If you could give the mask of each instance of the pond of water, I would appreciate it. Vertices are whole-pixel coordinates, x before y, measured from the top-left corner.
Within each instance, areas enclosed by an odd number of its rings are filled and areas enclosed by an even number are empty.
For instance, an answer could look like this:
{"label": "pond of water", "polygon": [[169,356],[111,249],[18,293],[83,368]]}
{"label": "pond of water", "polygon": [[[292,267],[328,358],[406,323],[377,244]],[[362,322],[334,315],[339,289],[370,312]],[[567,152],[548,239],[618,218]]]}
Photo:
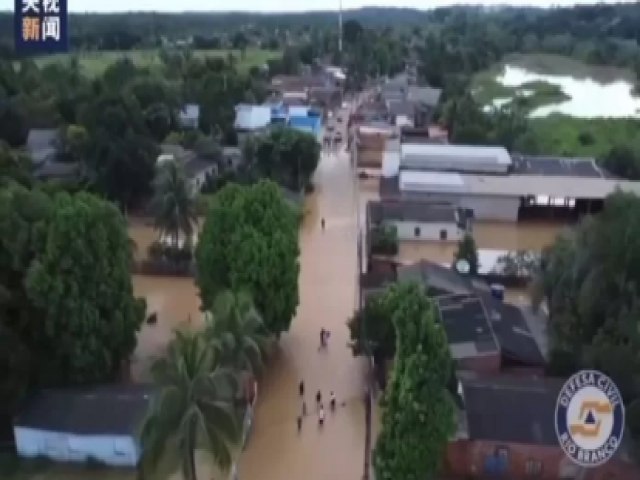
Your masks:
{"label": "pond of water", "polygon": [[[535,108],[531,113],[531,117],[543,117],[553,113],[560,113],[572,116],[585,118],[608,117],[640,117],[640,97],[633,96],[633,86],[629,81],[621,79],[605,82],[588,77],[576,77],[569,75],[558,75],[540,74],[519,66],[505,65],[503,72],[495,79],[500,83],[509,87],[517,87],[530,82],[540,81],[559,86],[569,99]],[[494,105],[499,106],[505,103],[504,98],[494,100]]]}

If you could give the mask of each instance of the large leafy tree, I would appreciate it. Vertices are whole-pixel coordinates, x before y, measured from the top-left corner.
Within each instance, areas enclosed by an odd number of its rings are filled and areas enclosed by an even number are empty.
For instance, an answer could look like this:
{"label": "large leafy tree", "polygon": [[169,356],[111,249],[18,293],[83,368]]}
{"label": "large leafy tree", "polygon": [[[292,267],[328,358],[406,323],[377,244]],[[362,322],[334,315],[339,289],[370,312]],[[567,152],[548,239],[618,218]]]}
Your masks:
{"label": "large leafy tree", "polygon": [[258,310],[262,315],[267,329],[276,335],[288,329],[298,304],[298,280],[299,266],[298,227],[296,213],[287,203],[277,185],[265,180],[251,186],[227,185],[216,194],[208,212],[196,250],[197,268],[197,280],[203,305],[207,309],[212,307],[215,296],[223,290],[247,291],[252,297]]}
{"label": "large leafy tree", "polygon": [[317,166],[320,155],[320,146],[316,139],[313,135],[290,128],[280,128],[272,130],[269,134],[259,137],[254,148],[256,166],[267,177],[273,179],[290,188],[299,191],[310,183],[311,177]]}
{"label": "large leafy tree", "polygon": [[233,372],[218,365],[216,357],[201,334],[177,331],[174,340],[170,343],[166,357],[159,359],[153,367],[153,372],[159,391],[150,406],[148,414],[142,426],[140,436],[142,448],[142,454],[140,467],[145,477],[154,478],[150,473],[163,469],[180,470],[185,480],[197,480],[195,456],[197,451],[206,454],[212,458],[219,469],[228,470],[233,461],[235,450],[241,439],[237,413],[234,408],[234,401],[237,388],[236,380]]}
{"label": "large leafy tree", "polygon": [[[30,381],[36,382],[48,368],[48,351],[55,345],[48,345],[43,341],[42,312],[28,297],[25,281],[29,268],[46,243],[46,232],[52,209],[50,198],[40,191],[27,189],[21,186],[14,184],[0,189],[0,340],[8,349],[2,349],[0,363],[5,366],[0,370],[4,372],[0,388],[3,392],[2,403],[15,406]],[[28,366],[27,374],[24,369]]]}
{"label": "large leafy tree", "polygon": [[396,331],[396,354],[391,380],[382,400],[382,429],[375,449],[374,466],[377,479],[384,480],[433,478],[438,472],[447,443],[455,428],[455,408],[447,386],[452,366],[446,335],[442,327],[435,320],[435,308],[419,284],[408,283],[391,286],[398,298],[391,318]]}
{"label": "large leafy tree", "polygon": [[603,211],[595,217],[586,219],[571,233],[564,234],[544,253],[536,286],[536,300],[546,299],[549,309],[552,359],[572,358],[577,366],[598,368],[611,375],[619,386],[624,397],[628,400],[640,395],[638,371],[640,364],[640,336],[639,332],[640,302],[640,211],[640,199],[632,194],[616,193],[606,199]]}
{"label": "large leafy tree", "polygon": [[252,299],[246,292],[223,291],[215,298],[211,312],[207,316],[207,325],[205,333],[211,347],[222,364],[238,371],[250,374],[257,374],[263,366],[264,358],[267,353],[271,343],[271,337],[264,325],[261,316],[254,306]]}
{"label": "large leafy tree", "polygon": [[39,342],[47,346],[47,364],[54,374],[53,381],[65,383],[83,383],[113,379],[122,371],[123,363],[135,348],[136,334],[144,317],[145,305],[134,298],[130,274],[131,250],[124,219],[114,206],[86,193],[73,196],[63,193],[55,195],[52,214],[47,225],[45,246],[30,266],[25,280],[28,300],[44,313],[38,329]]}
{"label": "large leafy tree", "polygon": [[155,226],[160,233],[170,238],[175,246],[179,246],[181,234],[188,245],[192,241],[197,223],[197,216],[195,198],[195,193],[188,182],[183,166],[175,161],[162,163],[158,168],[154,184],[154,195],[151,204],[155,217]]}
{"label": "large leafy tree", "polygon": [[151,192],[151,184],[154,176],[156,160],[159,151],[147,127],[143,113],[137,100],[133,95],[107,91],[98,96],[85,107],[81,115],[82,121],[89,135],[89,146],[86,159],[87,169],[97,191],[116,202],[123,208],[134,205]]}

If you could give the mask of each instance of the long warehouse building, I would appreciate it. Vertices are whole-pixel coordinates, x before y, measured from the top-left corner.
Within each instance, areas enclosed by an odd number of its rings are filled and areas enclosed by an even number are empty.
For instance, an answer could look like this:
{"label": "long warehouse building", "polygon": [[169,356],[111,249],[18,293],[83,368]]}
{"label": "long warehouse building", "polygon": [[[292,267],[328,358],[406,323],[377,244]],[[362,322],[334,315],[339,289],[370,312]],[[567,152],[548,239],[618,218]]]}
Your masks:
{"label": "long warehouse building", "polygon": [[475,219],[514,222],[524,218],[557,217],[576,218],[583,214],[600,211],[605,198],[617,189],[640,194],[640,182],[617,179],[599,167],[594,159],[541,156],[511,155],[501,146],[481,146],[401,143],[395,155],[384,155],[379,197],[383,200],[406,200],[416,202],[445,202],[462,209],[472,211]]}

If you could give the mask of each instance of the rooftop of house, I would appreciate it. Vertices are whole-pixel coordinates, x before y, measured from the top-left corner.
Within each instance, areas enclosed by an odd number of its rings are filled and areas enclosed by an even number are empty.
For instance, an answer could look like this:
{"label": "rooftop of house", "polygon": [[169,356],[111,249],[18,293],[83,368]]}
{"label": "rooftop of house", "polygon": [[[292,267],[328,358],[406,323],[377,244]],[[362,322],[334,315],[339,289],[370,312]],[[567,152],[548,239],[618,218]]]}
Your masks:
{"label": "rooftop of house", "polygon": [[390,115],[395,116],[402,115],[412,117],[415,113],[415,106],[412,102],[401,100],[390,100],[388,103],[388,110]]}
{"label": "rooftop of house", "polygon": [[40,164],[40,165],[34,172],[34,176],[39,179],[67,179],[74,178],[80,173],[80,165],[75,162],[62,162],[53,160],[55,161],[46,161]]}
{"label": "rooftop of house", "polygon": [[200,106],[196,104],[185,104],[182,108],[180,112],[180,117],[184,119],[189,119],[198,120],[200,113]]}
{"label": "rooftop of house", "polygon": [[416,281],[423,284],[428,285],[430,294],[434,295],[463,294],[470,294],[473,290],[473,285],[469,278],[461,276],[451,269],[427,260],[422,261],[409,265],[402,265],[397,268],[397,276],[398,281]]}
{"label": "rooftop of house", "polygon": [[57,143],[59,137],[59,133],[58,129],[30,129],[28,135],[26,143],[26,148],[34,164],[40,164],[48,160],[50,160],[56,155]]}
{"label": "rooftop of house", "polygon": [[453,205],[445,203],[435,203],[429,204],[422,202],[400,201],[368,201],[367,207],[369,219],[376,224],[386,221],[409,221],[425,223],[457,223],[459,219],[458,209]]}
{"label": "rooftop of house", "polygon": [[409,86],[407,93],[407,100],[414,102],[420,103],[428,107],[435,107],[438,105],[442,91],[441,89],[434,88],[426,86]]}
{"label": "rooftop of house", "polygon": [[[520,307],[501,302],[492,296],[485,282],[460,275],[454,269],[424,260],[412,265],[397,267],[397,281],[417,281],[428,286],[429,292],[437,301],[450,341],[462,335],[471,336],[470,329],[479,327],[474,323],[480,322],[490,330],[504,361],[515,365],[544,366],[545,360],[538,343],[532,334]],[[457,352],[458,358],[471,355],[476,351],[482,353],[476,345],[468,343],[460,347],[452,347],[452,353]],[[483,327],[476,332],[483,338],[487,330]],[[458,328],[462,333],[456,333]]]}
{"label": "rooftop of house", "polygon": [[496,377],[484,378],[471,372],[457,372],[462,388],[462,392],[468,437],[472,440],[486,440],[499,442],[554,446],[558,445],[553,419],[558,394],[563,384],[563,380],[547,378],[516,377],[503,375]]}
{"label": "rooftop of house", "polygon": [[488,354],[496,354],[499,350],[499,346],[492,328],[487,318],[483,303],[479,298],[463,294],[454,294],[434,297],[440,314],[440,319],[446,332],[451,354],[454,359],[471,358]]}
{"label": "rooftop of house", "polygon": [[27,401],[25,406],[14,421],[14,426],[84,435],[115,434],[127,435],[134,433],[145,414],[153,391],[151,386],[139,384],[123,384],[121,385],[106,385],[94,387],[53,390],[43,390]]}
{"label": "rooftop of house", "polygon": [[433,131],[432,127],[422,128],[418,128],[402,127],[400,134],[401,143],[426,144],[447,144],[447,139],[445,135],[432,136]]}

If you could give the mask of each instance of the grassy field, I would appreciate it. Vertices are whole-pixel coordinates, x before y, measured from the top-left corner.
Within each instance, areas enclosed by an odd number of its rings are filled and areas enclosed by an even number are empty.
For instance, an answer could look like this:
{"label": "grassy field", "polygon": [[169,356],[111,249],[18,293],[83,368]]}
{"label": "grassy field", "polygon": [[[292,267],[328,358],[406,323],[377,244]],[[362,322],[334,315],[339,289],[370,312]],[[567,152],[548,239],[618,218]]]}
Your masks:
{"label": "grassy field", "polygon": [[[539,146],[540,153],[573,156],[583,156],[600,158],[605,154],[615,145],[640,145],[640,120],[628,119],[584,119],[560,115],[553,115],[543,118],[530,119],[529,126]],[[590,140],[585,142],[585,138]]]}
{"label": "grassy field", "polygon": [[[159,50],[149,49],[151,50],[111,51],[81,52],[77,53],[55,55],[37,58],[36,62],[40,65],[45,65],[54,62],[66,61],[72,56],[76,56],[80,63],[83,73],[91,77],[99,75],[112,63],[121,58],[129,58],[136,66],[153,68],[161,65]],[[268,60],[280,57],[282,52],[257,49],[247,49],[243,58],[239,50],[195,50],[194,55],[198,57],[226,57],[230,51],[236,57],[239,71],[247,71],[250,67],[263,65]]]}

